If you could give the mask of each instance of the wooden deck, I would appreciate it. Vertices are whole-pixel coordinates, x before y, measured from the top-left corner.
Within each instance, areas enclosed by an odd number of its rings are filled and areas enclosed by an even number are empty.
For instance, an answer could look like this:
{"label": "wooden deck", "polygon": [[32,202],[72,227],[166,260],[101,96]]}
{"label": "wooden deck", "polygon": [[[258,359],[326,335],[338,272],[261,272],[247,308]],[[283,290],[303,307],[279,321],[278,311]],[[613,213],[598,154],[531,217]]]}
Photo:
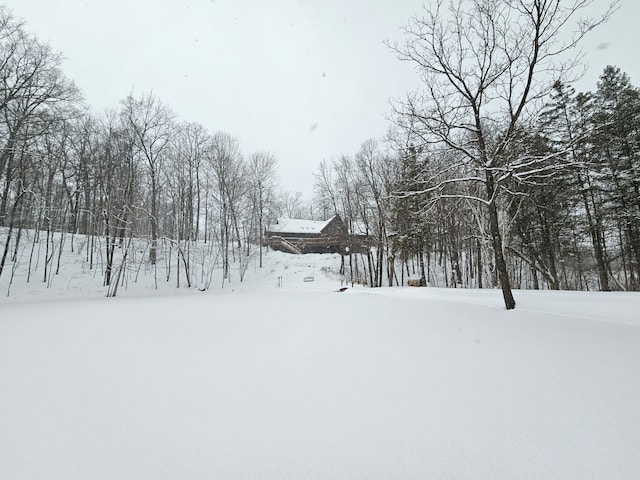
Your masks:
{"label": "wooden deck", "polygon": [[354,236],[326,236],[310,238],[308,237],[285,237],[273,235],[263,239],[263,244],[272,248],[294,254],[315,253],[338,253],[345,254],[350,251],[354,253],[359,253],[366,250],[371,247],[372,243],[370,240]]}

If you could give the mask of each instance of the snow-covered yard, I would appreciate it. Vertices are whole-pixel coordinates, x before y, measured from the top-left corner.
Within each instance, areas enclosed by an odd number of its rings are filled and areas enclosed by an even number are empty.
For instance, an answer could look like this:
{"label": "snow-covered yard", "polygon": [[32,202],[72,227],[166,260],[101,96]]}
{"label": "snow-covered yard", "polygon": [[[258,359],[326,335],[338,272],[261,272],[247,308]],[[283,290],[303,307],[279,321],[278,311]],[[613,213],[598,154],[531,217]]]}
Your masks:
{"label": "snow-covered yard", "polygon": [[[104,298],[100,271],[87,270],[81,255],[65,251],[62,271],[45,284],[18,271],[9,297],[0,298],[0,470],[3,479],[269,478],[273,479],[572,478],[635,478],[640,469],[640,385],[640,294],[517,291],[518,309],[505,312],[499,291],[356,287],[339,294],[339,256],[268,253],[263,270],[251,265],[242,283],[236,273],[231,281],[207,291],[175,289],[174,282],[152,281],[164,272],[127,282],[116,299]],[[9,291],[6,275],[1,289]]]}
{"label": "snow-covered yard", "polygon": [[164,296],[4,302],[0,308],[0,470],[2,479],[307,479],[637,479],[640,465],[640,295],[555,292],[517,292],[518,309],[506,312],[498,292],[408,288],[380,289],[355,288],[336,294],[339,284],[316,271],[315,282],[303,282],[293,263],[285,279],[280,289],[271,281],[260,286]]}

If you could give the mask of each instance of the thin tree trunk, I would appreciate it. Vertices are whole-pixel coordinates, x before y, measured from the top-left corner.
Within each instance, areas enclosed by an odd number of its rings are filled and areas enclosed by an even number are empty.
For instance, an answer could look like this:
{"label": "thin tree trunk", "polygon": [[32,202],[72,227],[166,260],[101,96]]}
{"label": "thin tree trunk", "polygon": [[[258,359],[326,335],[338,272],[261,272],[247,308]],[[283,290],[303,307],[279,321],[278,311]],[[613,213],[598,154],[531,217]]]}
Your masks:
{"label": "thin tree trunk", "polygon": [[[0,277],[3,271],[8,252],[10,249],[10,243],[14,226],[15,219],[17,208],[24,194],[24,191],[21,191],[16,197],[13,203],[11,214],[9,218],[9,225],[4,249],[2,257],[0,260]],[[16,250],[17,248],[17,242],[16,244]]]}

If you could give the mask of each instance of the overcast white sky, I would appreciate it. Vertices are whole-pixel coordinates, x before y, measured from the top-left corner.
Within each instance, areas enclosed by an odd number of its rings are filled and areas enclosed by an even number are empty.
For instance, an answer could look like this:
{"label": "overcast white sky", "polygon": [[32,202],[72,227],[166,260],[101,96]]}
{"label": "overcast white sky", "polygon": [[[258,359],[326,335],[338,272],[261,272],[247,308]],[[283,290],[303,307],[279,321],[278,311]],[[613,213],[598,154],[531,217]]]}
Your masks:
{"label": "overcast white sky", "polygon": [[[125,0],[7,0],[2,2],[27,23],[27,29],[65,54],[64,72],[77,83],[95,112],[115,106],[129,93],[140,94],[153,90],[181,119],[200,122],[211,131],[222,130],[239,137],[244,153],[268,149],[278,157],[283,188],[311,196],[313,174],[321,160],[356,152],[363,141],[383,136],[389,126],[384,118],[390,98],[416,87],[416,78],[408,64],[398,62],[382,41],[401,38],[400,28],[423,4],[416,0]],[[574,86],[579,90],[593,90],[604,67],[610,63],[629,73],[635,85],[640,85],[640,70],[636,50],[640,1],[624,0],[621,10],[583,44],[590,68],[582,81]],[[605,10],[608,0],[596,0],[597,9]]]}

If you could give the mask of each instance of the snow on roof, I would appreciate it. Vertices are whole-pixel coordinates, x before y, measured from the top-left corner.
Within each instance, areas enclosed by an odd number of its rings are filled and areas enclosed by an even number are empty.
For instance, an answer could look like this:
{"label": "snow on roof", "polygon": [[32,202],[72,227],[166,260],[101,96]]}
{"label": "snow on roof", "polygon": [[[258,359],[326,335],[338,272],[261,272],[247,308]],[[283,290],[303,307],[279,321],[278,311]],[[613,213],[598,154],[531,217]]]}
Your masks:
{"label": "snow on roof", "polygon": [[269,226],[269,232],[288,233],[320,233],[333,219],[333,218],[323,221],[317,221],[300,219],[278,218],[277,223]]}

